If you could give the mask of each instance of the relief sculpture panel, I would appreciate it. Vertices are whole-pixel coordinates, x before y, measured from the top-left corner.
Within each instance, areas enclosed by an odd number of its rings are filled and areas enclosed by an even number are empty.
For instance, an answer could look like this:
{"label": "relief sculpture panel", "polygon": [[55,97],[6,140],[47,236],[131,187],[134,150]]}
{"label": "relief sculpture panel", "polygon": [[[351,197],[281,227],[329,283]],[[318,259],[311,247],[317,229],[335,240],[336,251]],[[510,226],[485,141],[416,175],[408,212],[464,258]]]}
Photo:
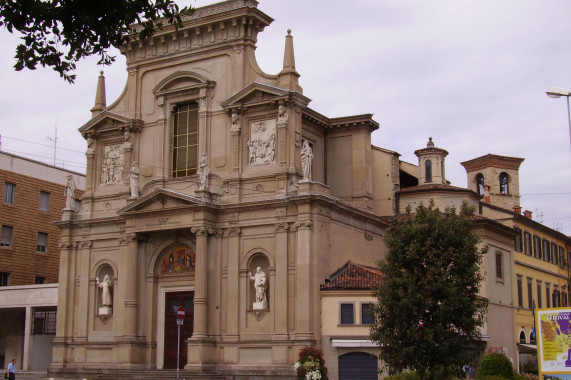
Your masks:
{"label": "relief sculpture panel", "polygon": [[250,123],[250,138],[248,141],[248,165],[252,166],[257,165],[263,165],[275,162],[276,146],[276,119],[257,121]]}
{"label": "relief sculpture panel", "polygon": [[123,165],[124,161],[123,144],[104,146],[104,155],[101,174],[101,184],[106,185],[122,183],[123,179]]}

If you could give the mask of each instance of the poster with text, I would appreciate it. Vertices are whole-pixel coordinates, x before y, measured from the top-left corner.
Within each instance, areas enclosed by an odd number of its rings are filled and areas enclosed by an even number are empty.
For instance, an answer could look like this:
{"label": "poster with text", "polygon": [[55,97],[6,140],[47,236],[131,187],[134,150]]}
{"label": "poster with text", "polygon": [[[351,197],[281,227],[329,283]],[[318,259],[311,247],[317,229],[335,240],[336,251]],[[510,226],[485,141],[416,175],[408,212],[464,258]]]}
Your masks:
{"label": "poster with text", "polygon": [[542,374],[567,374],[571,373],[571,308],[551,308],[549,309],[537,309],[536,314],[539,369]]}

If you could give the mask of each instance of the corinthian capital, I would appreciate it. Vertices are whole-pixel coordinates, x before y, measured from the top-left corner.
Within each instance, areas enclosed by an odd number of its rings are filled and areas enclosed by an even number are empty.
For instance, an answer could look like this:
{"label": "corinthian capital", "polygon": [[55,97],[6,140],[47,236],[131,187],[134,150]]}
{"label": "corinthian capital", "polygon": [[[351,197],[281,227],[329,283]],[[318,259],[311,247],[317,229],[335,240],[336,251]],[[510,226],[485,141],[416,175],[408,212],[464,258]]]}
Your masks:
{"label": "corinthian capital", "polygon": [[295,228],[299,230],[300,229],[311,229],[312,223],[312,221],[310,220],[305,220],[301,221],[296,221],[294,225]]}
{"label": "corinthian capital", "polygon": [[119,244],[122,245],[126,245],[130,242],[135,240],[136,238],[136,233],[126,233],[119,237]]}

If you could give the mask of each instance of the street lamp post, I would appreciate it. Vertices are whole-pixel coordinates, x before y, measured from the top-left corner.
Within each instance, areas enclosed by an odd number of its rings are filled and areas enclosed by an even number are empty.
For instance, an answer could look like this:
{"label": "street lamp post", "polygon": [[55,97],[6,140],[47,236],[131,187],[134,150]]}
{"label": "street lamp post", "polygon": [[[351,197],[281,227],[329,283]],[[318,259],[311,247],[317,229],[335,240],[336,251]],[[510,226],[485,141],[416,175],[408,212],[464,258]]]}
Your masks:
{"label": "street lamp post", "polygon": [[[555,87],[551,87],[546,90],[547,97],[548,96],[552,98],[558,98],[563,96],[567,98],[567,104],[568,118],[570,137],[570,145],[571,143],[571,116],[570,99],[571,93],[568,91]],[[571,149],[571,144],[570,147]]]}

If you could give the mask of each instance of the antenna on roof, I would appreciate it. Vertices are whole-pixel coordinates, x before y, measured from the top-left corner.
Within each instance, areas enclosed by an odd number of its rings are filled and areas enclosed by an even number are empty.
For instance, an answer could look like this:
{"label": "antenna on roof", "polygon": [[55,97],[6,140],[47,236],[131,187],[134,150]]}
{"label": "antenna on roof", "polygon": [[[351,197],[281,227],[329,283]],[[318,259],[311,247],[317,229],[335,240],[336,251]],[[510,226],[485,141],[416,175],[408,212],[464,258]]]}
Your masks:
{"label": "antenna on roof", "polygon": [[54,142],[54,147],[53,160],[53,164],[55,167],[56,163],[56,158],[57,140],[57,119],[56,117],[55,128],[55,137],[53,138],[49,136],[45,137],[49,140]]}

